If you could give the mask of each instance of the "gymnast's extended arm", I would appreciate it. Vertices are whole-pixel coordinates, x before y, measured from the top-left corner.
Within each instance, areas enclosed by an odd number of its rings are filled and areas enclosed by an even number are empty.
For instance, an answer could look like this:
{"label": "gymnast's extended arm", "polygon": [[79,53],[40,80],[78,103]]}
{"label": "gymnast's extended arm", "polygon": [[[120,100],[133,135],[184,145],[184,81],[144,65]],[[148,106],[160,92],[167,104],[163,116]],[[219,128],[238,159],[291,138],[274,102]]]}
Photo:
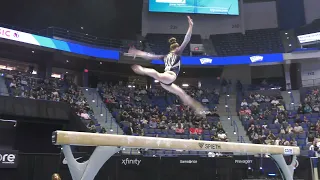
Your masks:
{"label": "gymnast's extended arm", "polygon": [[157,55],[142,51],[136,49],[135,47],[131,47],[128,52],[129,53],[134,55],[134,58],[139,57],[140,57],[147,60],[154,60],[163,59],[164,55]]}
{"label": "gymnast's extended arm", "polygon": [[184,50],[185,48],[189,43],[191,39],[193,27],[193,20],[188,16],[189,27],[184,39],[183,43],[180,46],[176,51],[176,54],[181,54]]}

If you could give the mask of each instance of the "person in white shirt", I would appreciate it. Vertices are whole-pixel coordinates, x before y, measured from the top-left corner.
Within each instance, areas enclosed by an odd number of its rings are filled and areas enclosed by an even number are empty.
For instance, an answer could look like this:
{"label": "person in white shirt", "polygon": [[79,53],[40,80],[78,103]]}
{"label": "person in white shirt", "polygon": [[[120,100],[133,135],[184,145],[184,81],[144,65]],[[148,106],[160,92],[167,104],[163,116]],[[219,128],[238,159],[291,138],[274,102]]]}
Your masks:
{"label": "person in white shirt", "polygon": [[245,99],[241,102],[241,107],[246,106],[248,106],[248,104]]}
{"label": "person in white shirt", "polygon": [[277,99],[273,99],[271,102],[271,104],[275,105],[279,104],[279,101]]}

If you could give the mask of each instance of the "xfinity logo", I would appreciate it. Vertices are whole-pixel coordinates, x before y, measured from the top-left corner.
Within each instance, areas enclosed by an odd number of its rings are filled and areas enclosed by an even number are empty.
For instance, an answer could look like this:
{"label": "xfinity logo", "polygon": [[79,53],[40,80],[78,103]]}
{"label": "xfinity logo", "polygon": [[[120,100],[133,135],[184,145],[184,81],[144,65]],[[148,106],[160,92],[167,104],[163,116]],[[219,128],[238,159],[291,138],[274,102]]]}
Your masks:
{"label": "xfinity logo", "polygon": [[15,162],[16,156],[13,154],[0,154],[0,162],[3,164],[14,164]]}
{"label": "xfinity logo", "polygon": [[122,160],[121,164],[126,165],[135,165],[139,166],[141,162],[141,160],[139,160],[136,158],[137,159],[133,159],[125,158],[127,159],[122,159]]}
{"label": "xfinity logo", "polygon": [[263,56],[254,56],[250,57],[250,59],[252,63],[263,61]]}
{"label": "xfinity logo", "polygon": [[197,164],[197,160],[180,160],[180,164]]}
{"label": "xfinity logo", "polygon": [[252,164],[253,160],[235,160],[235,164]]}
{"label": "xfinity logo", "polygon": [[211,64],[212,63],[212,59],[208,58],[201,58],[200,60],[201,64]]}

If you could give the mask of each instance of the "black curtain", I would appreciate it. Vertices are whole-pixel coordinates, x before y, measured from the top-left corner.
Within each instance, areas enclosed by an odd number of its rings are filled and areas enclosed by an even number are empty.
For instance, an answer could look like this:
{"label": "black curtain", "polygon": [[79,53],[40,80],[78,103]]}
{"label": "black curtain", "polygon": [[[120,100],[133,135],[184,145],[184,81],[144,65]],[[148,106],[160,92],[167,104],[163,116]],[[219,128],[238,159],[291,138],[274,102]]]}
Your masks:
{"label": "black curtain", "polygon": [[18,122],[16,128],[16,139],[14,149],[26,153],[59,153],[60,149],[56,146],[53,145],[51,141],[52,133],[53,131],[60,130],[62,129],[62,125],[52,124],[33,123],[27,122]]}

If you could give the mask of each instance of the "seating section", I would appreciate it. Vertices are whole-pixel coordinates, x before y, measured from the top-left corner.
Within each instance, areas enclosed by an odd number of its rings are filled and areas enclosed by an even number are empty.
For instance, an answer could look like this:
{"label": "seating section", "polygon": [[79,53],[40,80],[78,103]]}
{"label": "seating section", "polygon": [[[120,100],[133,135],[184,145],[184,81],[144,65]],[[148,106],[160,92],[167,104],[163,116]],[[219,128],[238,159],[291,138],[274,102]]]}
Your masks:
{"label": "seating section", "polygon": [[[185,35],[183,34],[174,34],[176,35],[168,34],[147,34],[146,39],[149,44],[150,42],[150,46],[152,50],[155,54],[167,54],[169,51],[170,43],[169,45],[168,41],[171,37],[175,37],[176,38],[178,43],[180,44],[183,42]],[[198,44],[202,44],[201,36],[199,35],[192,35],[192,37],[190,43]],[[190,55],[190,46],[187,46],[182,54],[188,56]]]}
{"label": "seating section", "polygon": [[[216,105],[219,99],[219,95],[214,91],[208,91],[199,89],[191,88],[187,90],[188,93],[194,96],[194,98],[203,102],[203,104],[209,108],[210,112],[206,118],[196,117],[188,107],[181,105],[177,97],[164,91],[161,87],[148,90],[137,87],[121,85],[115,85],[111,86],[106,84],[99,85],[100,93],[106,104],[109,110],[111,110],[113,115],[120,126],[127,135],[145,136],[166,138],[189,139],[197,139],[211,141],[211,140],[220,141],[227,141],[227,138],[220,121],[219,116],[216,112]],[[150,150],[152,151],[147,151],[145,155],[159,155],[172,156],[182,154],[198,154],[198,152],[187,152],[156,150]]]}
{"label": "seating section", "polygon": [[49,79],[44,79],[36,78],[36,76],[29,73],[23,73],[16,71],[9,71],[1,70],[1,72],[5,78],[6,86],[7,84],[9,94],[12,96],[24,98],[53,101],[69,103],[74,109],[77,114],[82,121],[86,125],[91,132],[105,132],[105,129],[102,129],[94,117],[92,109],[89,106],[86,99],[83,95],[79,87],[67,80],[62,80],[53,78]]}
{"label": "seating section", "polygon": [[[299,146],[302,150],[307,150],[308,148],[306,141],[307,136],[309,132],[309,129],[312,124],[309,124],[317,121],[318,114],[307,114],[309,115],[298,114],[293,111],[287,111],[286,109],[279,90],[266,90],[262,91],[247,92],[238,95],[238,99],[240,104],[239,116],[246,130],[250,140],[254,143],[259,144],[281,145],[290,146]],[[310,121],[306,119],[315,119]]]}
{"label": "seating section", "polygon": [[244,33],[246,34],[237,33],[227,34],[211,35],[210,37],[217,52],[219,56],[232,56],[243,55],[275,53],[279,53],[284,52],[280,37],[279,29],[262,29],[260,30],[249,30]]}

